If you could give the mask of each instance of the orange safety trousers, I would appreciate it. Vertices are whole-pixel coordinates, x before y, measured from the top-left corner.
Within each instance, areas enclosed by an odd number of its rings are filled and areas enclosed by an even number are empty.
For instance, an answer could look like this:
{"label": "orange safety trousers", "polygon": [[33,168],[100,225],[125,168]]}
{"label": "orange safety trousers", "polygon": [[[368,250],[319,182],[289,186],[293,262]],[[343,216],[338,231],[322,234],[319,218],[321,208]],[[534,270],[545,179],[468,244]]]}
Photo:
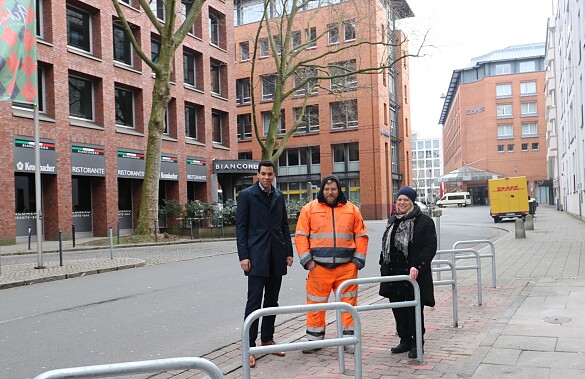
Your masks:
{"label": "orange safety trousers", "polygon": [[[332,291],[336,291],[340,284],[346,280],[358,278],[358,268],[353,262],[349,262],[340,266],[331,269],[318,265],[313,270],[308,273],[308,277],[306,282],[307,304],[312,304],[327,303],[330,295]],[[309,340],[319,340],[324,339],[325,334],[326,318],[326,311],[318,311],[316,312],[307,312],[307,336]],[[341,301],[345,302],[353,306],[357,305],[358,284],[348,285],[343,289]],[[352,334],[354,330],[354,322],[352,316],[348,313],[343,313],[342,318],[343,332]]]}

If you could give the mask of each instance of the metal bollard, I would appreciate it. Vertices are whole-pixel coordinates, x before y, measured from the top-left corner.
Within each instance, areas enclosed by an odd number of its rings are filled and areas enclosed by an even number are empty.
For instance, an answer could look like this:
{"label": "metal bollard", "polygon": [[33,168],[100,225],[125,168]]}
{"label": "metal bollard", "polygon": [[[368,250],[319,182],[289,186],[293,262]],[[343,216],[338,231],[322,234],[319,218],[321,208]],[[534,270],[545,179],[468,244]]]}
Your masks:
{"label": "metal bollard", "polygon": [[118,221],[117,226],[117,245],[121,244],[120,243],[120,224]]}
{"label": "metal bollard", "polygon": [[29,224],[28,231],[28,250],[31,250],[31,236],[32,228]]}
{"label": "metal bollard", "polygon": [[154,223],[154,236],[155,242],[158,242],[158,232],[157,221],[155,218]]}
{"label": "metal bollard", "polygon": [[112,261],[113,259],[113,229],[110,225],[109,231],[110,247],[110,257]]}
{"label": "metal bollard", "polygon": [[62,268],[63,264],[62,247],[62,232],[63,231],[59,230],[59,259],[60,265]]}
{"label": "metal bollard", "polygon": [[534,230],[534,217],[532,214],[528,214],[526,217],[524,224],[525,224],[525,230]]}
{"label": "metal bollard", "polygon": [[74,247],[76,246],[75,233],[75,224],[72,224],[72,246]]}
{"label": "metal bollard", "polygon": [[193,238],[193,220],[191,219],[189,219],[190,230],[190,234],[192,240]]}
{"label": "metal bollard", "polygon": [[518,239],[522,238],[526,238],[525,225],[523,220],[521,219],[517,219],[515,222],[515,238]]}

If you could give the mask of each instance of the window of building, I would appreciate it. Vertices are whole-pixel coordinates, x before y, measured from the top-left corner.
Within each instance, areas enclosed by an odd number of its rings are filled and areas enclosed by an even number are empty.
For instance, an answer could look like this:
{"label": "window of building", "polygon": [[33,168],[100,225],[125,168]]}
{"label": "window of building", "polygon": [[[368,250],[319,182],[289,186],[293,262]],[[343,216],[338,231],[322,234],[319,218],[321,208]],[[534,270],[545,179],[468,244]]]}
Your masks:
{"label": "window of building", "polygon": [[504,83],[502,84],[497,84],[496,87],[496,96],[497,98],[510,97],[512,96],[512,85],[509,83]]}
{"label": "window of building", "polygon": [[303,116],[299,121],[299,119],[302,109],[302,107],[294,108],[294,114],[295,122],[299,122],[296,132],[300,134],[310,132],[319,132],[319,109],[318,105],[307,105],[305,108],[305,112]]}
{"label": "window of building", "polygon": [[520,85],[520,91],[521,95],[536,95],[536,81],[530,81],[528,82],[521,82]]}
{"label": "window of building", "polygon": [[273,40],[275,49],[278,55],[280,55],[282,51],[282,44],[280,38],[280,37],[275,35],[274,37],[273,35]]}
{"label": "window of building", "polygon": [[294,96],[303,96],[308,93],[313,94],[318,94],[318,83],[316,79],[310,79],[316,76],[316,68],[301,68],[296,70],[293,78],[293,86],[295,87]]}
{"label": "window of building", "polygon": [[185,103],[185,137],[197,140],[198,138],[198,107],[193,104]]}
{"label": "window of building", "polygon": [[184,83],[190,85],[194,87],[196,86],[196,57],[194,52],[190,50],[185,48],[183,52],[183,63]]}
{"label": "window of building", "polygon": [[499,104],[501,105],[497,105],[497,118],[509,118],[513,117],[512,110],[512,104]]}
{"label": "window of building", "polygon": [[150,7],[153,12],[157,17],[159,19],[164,21],[165,17],[165,1],[163,0],[151,0],[150,3]]}
{"label": "window of building", "polygon": [[92,121],[94,120],[94,112],[93,107],[94,101],[94,89],[92,80],[80,77],[73,76],[69,76],[69,108],[70,116],[84,119]]}
{"label": "window of building", "polygon": [[315,26],[310,28],[306,29],[305,28],[306,40],[309,41],[308,48],[316,48],[317,46],[317,35]]}
{"label": "window of building", "polygon": [[222,47],[221,43],[222,23],[222,19],[221,15],[210,8],[209,11],[209,31],[210,43],[218,47]]}
{"label": "window of building", "polygon": [[347,21],[344,21],[343,25],[344,27],[344,39],[347,43],[347,41],[352,41],[356,39],[355,20],[351,20]]}
{"label": "window of building", "polygon": [[252,152],[238,152],[238,159],[241,160],[251,160],[252,158]]}
{"label": "window of building", "polygon": [[124,30],[122,26],[114,24],[113,29],[113,44],[114,60],[129,66],[132,66],[132,47],[129,39]]}
{"label": "window of building", "polygon": [[534,151],[539,150],[539,143],[537,142],[533,143],[532,144],[532,150]]}
{"label": "window of building", "polygon": [[523,123],[522,126],[522,137],[533,137],[537,136],[537,123]]}
{"label": "window of building", "polygon": [[293,31],[291,34],[292,48],[293,50],[298,48],[301,44],[301,31]]}
{"label": "window of building", "polygon": [[498,125],[498,139],[502,139],[513,138],[513,126],[511,125]]}
{"label": "window of building", "polygon": [[267,38],[263,38],[259,39],[259,53],[261,58],[270,56],[269,55],[269,43]]}
{"label": "window of building", "polygon": [[153,63],[157,64],[159,59],[160,51],[161,47],[161,43],[158,39],[153,36],[151,36],[151,59]]}
{"label": "window of building", "polygon": [[251,103],[251,89],[250,78],[236,79],[236,100],[238,105]]}
{"label": "window of building", "polygon": [[261,76],[262,82],[262,100],[271,100],[274,98],[274,94],[276,87],[276,76],[274,75],[263,75]]}
{"label": "window of building", "polygon": [[358,126],[358,113],[357,100],[350,100],[346,101],[338,102],[331,103],[331,117],[332,121],[331,126],[333,130],[338,129],[353,128]]}
{"label": "window of building", "polygon": [[[263,127],[263,134],[265,138],[268,134],[269,129],[270,125],[270,122],[272,118],[271,112],[261,112]],[[279,122],[280,122],[277,133],[279,135],[281,135],[285,133],[285,114],[284,110],[281,110],[281,114]]]}
{"label": "window of building", "polygon": [[[46,106],[45,102],[46,94],[45,71],[44,67],[39,64],[37,67],[37,83],[38,111],[42,113],[46,113]],[[29,103],[22,103],[13,101],[12,106],[22,108],[33,110],[33,104]]]}
{"label": "window of building", "polygon": [[353,89],[357,88],[357,74],[355,73],[356,69],[356,60],[350,60],[346,61],[333,63],[329,65],[329,74],[332,78],[331,79],[331,91],[341,91]]}
{"label": "window of building", "polygon": [[44,19],[43,14],[44,16],[43,7],[44,9],[43,1],[41,0],[36,0],[36,9],[37,13],[36,22],[36,34],[39,39],[44,39]]}
{"label": "window of building", "polygon": [[532,72],[536,71],[536,61],[532,60],[528,61],[525,61],[519,62],[519,68],[518,66],[519,72],[519,73]]}
{"label": "window of building", "polygon": [[[181,18],[182,22],[184,22],[188,13],[190,10],[193,4],[193,2],[188,0],[183,0],[181,3]],[[192,26],[188,32],[189,34],[194,35],[195,34],[194,29],[194,25],[190,25]]]}
{"label": "window of building", "polygon": [[514,152],[515,145],[513,144],[508,144],[507,147],[507,151],[510,152]]}
{"label": "window of building", "polygon": [[524,151],[528,151],[528,148],[529,144],[527,143],[522,143],[521,146],[521,150]]}
{"label": "window of building", "polygon": [[223,118],[221,113],[214,111],[212,113],[212,142],[215,143],[219,144],[223,144]]}
{"label": "window of building", "polygon": [[237,122],[238,140],[248,140],[252,138],[251,114],[242,114],[237,116]]}
{"label": "window of building", "polygon": [[240,46],[240,57],[241,61],[246,61],[250,59],[249,44],[249,42],[247,41],[245,42],[241,42],[239,46]]}
{"label": "window of building", "polygon": [[117,126],[127,127],[130,128],[134,128],[134,115],[135,111],[134,100],[134,92],[131,90],[116,86],[115,89],[115,121]]}
{"label": "window of building", "polygon": [[339,43],[339,28],[337,24],[329,24],[328,27],[328,42],[330,45]]}
{"label": "window of building", "polygon": [[512,73],[511,64],[509,63],[501,63],[495,65],[495,69],[496,75],[501,75],[510,74]]}
{"label": "window of building", "polygon": [[524,116],[536,116],[537,114],[537,103],[535,102],[529,102],[525,103],[521,103],[521,115]]}
{"label": "window of building", "polygon": [[341,144],[333,145],[334,168],[333,171],[335,172],[352,171],[359,171],[359,143],[348,143],[346,144]]}
{"label": "window of building", "polygon": [[497,149],[498,153],[503,153],[504,151],[504,146],[503,144],[499,144],[498,146],[497,144]]}
{"label": "window of building", "polygon": [[210,64],[210,85],[212,93],[220,96],[225,97],[224,88],[225,84],[224,81],[225,71],[224,73],[225,68],[225,64],[218,61],[212,60]]}
{"label": "window of building", "polygon": [[67,24],[67,42],[69,46],[83,50],[90,53],[92,52],[91,43],[92,36],[91,33],[91,15],[87,12],[71,6],[67,6],[66,10]]}

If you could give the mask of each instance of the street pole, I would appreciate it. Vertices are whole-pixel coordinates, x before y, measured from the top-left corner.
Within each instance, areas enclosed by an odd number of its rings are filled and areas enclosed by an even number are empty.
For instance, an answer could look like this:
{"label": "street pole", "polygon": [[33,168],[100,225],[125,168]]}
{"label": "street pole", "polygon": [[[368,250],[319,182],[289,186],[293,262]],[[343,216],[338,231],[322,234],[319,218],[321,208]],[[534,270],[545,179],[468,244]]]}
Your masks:
{"label": "street pole", "polygon": [[39,126],[39,115],[38,106],[35,102],[33,105],[34,131],[34,144],[35,166],[35,191],[36,213],[36,225],[37,247],[37,269],[41,269],[45,267],[43,266],[42,247],[42,239],[43,233],[41,216],[42,216],[41,210],[42,206],[41,194],[42,188],[41,184],[40,161],[40,149]]}

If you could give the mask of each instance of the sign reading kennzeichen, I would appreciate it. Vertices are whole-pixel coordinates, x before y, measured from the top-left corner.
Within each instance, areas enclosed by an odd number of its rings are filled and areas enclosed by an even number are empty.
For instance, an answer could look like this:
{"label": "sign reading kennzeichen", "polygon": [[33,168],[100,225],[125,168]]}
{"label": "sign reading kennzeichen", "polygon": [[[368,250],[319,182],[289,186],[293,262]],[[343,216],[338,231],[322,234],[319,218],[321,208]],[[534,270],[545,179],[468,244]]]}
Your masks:
{"label": "sign reading kennzeichen", "polygon": [[178,159],[176,155],[164,154],[160,156],[161,158],[160,179],[165,180],[178,181]]}
{"label": "sign reading kennzeichen", "polygon": [[99,146],[79,144],[71,144],[71,153],[72,175],[85,176],[99,176],[103,177],[106,175],[105,162],[105,151],[103,146]]}
{"label": "sign reading kennzeichen", "polygon": [[201,158],[197,158],[187,157],[187,181],[198,182],[207,182],[207,168],[206,161]]}
{"label": "sign reading kennzeichen", "polygon": [[254,174],[257,172],[259,161],[253,160],[213,160],[213,170],[215,174],[222,173],[243,173],[245,174],[250,173]]}
{"label": "sign reading kennzeichen", "polygon": [[145,157],[143,152],[141,151],[125,149],[126,150],[117,150],[117,163],[118,177],[140,179],[144,178],[145,172]]}
{"label": "sign reading kennzeichen", "polygon": [[[14,139],[14,168],[16,172],[35,172],[34,140],[32,137],[16,136]],[[57,174],[56,161],[55,140],[40,139],[39,143],[40,157],[40,172],[44,174]]]}

